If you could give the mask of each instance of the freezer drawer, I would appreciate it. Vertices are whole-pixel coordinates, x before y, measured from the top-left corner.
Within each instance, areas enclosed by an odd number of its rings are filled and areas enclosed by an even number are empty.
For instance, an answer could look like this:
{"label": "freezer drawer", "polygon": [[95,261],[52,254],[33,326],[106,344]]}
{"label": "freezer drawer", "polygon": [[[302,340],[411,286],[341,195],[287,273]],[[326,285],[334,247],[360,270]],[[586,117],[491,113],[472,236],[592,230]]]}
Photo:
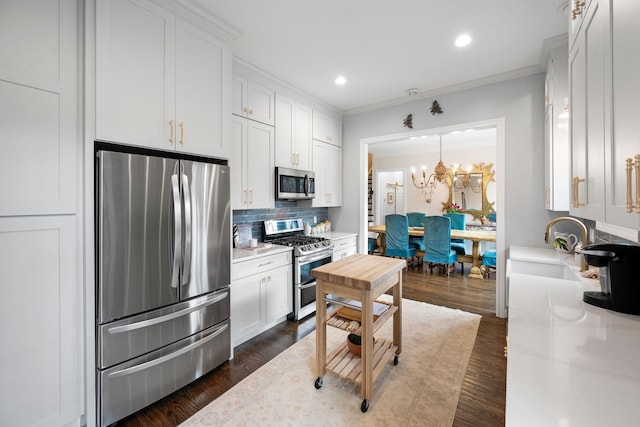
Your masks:
{"label": "freezer drawer", "polygon": [[229,359],[230,355],[230,334],[229,321],[227,320],[202,332],[182,340],[172,345],[103,371],[97,370],[97,380],[101,398],[98,403],[98,425],[106,426],[143,408],[188,384]]}
{"label": "freezer drawer", "polygon": [[230,308],[229,287],[220,291],[154,311],[103,325],[98,325],[98,369],[104,369],[167,345],[198,332],[229,318],[230,314]]}

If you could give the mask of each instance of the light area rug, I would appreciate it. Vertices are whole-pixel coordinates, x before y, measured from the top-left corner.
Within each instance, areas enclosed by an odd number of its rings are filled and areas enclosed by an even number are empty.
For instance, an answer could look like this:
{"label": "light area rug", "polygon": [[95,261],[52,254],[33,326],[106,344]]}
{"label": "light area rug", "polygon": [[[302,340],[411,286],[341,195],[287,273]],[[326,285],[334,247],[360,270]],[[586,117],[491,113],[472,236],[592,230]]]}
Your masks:
{"label": "light area rug", "polygon": [[[340,378],[329,372],[324,376],[324,385],[318,391],[314,386],[316,376],[316,336],[315,331],[280,354],[187,420],[180,426],[416,426],[452,426],[466,370],[475,341],[480,320],[479,315],[410,300],[403,299],[402,328],[402,349],[397,367],[390,360],[374,383],[373,392],[367,413],[360,412],[362,398],[359,385]],[[327,347],[328,352],[345,341],[347,332],[327,325]],[[375,336],[392,339],[392,321],[388,320]]]}

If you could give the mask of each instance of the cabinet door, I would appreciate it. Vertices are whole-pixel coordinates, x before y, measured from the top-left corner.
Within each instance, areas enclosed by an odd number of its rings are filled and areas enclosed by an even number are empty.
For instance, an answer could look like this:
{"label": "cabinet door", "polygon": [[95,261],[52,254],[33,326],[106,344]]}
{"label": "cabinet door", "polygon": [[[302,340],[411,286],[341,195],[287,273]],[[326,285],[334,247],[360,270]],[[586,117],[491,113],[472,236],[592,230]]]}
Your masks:
{"label": "cabinet door", "polygon": [[266,277],[266,301],[267,323],[274,321],[287,315],[293,311],[292,297],[293,291],[292,269],[290,265],[269,271]]}
{"label": "cabinet door", "polygon": [[49,2],[29,2],[11,0],[0,2],[0,117],[4,150],[0,160],[0,216],[40,214],[73,214],[77,208],[78,181],[77,152],[79,146],[77,138],[78,121],[77,116],[77,39],[76,2],[72,0]]}
{"label": "cabinet door", "polygon": [[313,139],[314,139],[338,146],[342,146],[342,125],[341,121],[321,112],[314,110],[313,113]]}
{"label": "cabinet door", "polygon": [[[265,325],[266,319],[265,308],[263,304],[263,290],[264,274],[259,274],[232,281],[230,301],[231,307],[231,340],[234,347],[259,330]],[[242,268],[240,263],[236,268]]]}
{"label": "cabinet door", "polygon": [[82,412],[83,362],[82,334],[83,330],[82,307],[82,289],[76,267],[82,263],[76,247],[77,237],[76,217],[72,215],[58,216],[39,216],[20,218],[0,218],[0,268],[2,272],[3,294],[0,300],[0,335],[4,343],[0,358],[0,395],[8,397],[0,400],[0,426],[66,425],[79,425]]}
{"label": "cabinet door", "polygon": [[[627,212],[626,198],[627,194],[626,167],[626,160],[640,154],[640,122],[637,111],[637,103],[640,98],[640,87],[637,81],[640,74],[640,56],[630,52],[637,52],[640,41],[637,19],[640,14],[640,2],[611,2],[613,33],[612,47],[613,69],[613,97],[612,132],[613,138],[606,151],[609,156],[606,160],[606,183],[607,205],[606,218],[608,223],[640,230],[640,214],[634,209],[632,213]],[[638,203],[637,197],[636,178],[634,172],[630,190],[633,202]]]}
{"label": "cabinet door", "polygon": [[247,120],[243,118],[232,115],[231,139],[232,149],[232,155],[229,162],[231,178],[231,204],[232,210],[246,208],[246,185],[247,155]]}
{"label": "cabinet door", "polygon": [[312,151],[312,109],[302,104],[296,103],[295,108],[294,135],[296,159],[296,168],[303,170],[312,170],[312,161],[311,157]]}
{"label": "cabinet door", "polygon": [[317,207],[324,207],[328,206],[327,179],[327,171],[328,153],[327,144],[317,141],[313,141],[313,170],[315,174],[315,197],[312,202],[312,206]]}
{"label": "cabinet door", "polygon": [[326,191],[328,194],[328,206],[342,206],[342,149],[338,147],[330,146],[329,145],[327,155]]}
{"label": "cabinet door", "polygon": [[96,138],[105,140],[163,149],[174,149],[176,140],[175,127],[175,17],[148,1],[140,0],[97,1],[96,9]]}
{"label": "cabinet door", "polygon": [[275,136],[275,166],[294,168],[296,167],[295,146],[294,142],[295,134],[294,124],[295,106],[295,101],[278,94],[276,98]]}
{"label": "cabinet door", "polygon": [[178,143],[176,146],[179,150],[197,154],[228,158],[230,153],[228,121],[230,114],[229,102],[230,90],[227,82],[231,80],[230,55],[228,46],[214,37],[180,20],[177,20],[176,33],[176,106],[175,132]]}
{"label": "cabinet door", "polygon": [[232,113],[253,120],[273,126],[275,123],[275,91],[272,89],[252,81],[238,74],[233,74],[233,90]]}
{"label": "cabinet door", "polygon": [[608,138],[607,125],[607,116],[610,106],[607,81],[610,81],[605,49],[607,45],[607,8],[594,1],[591,5],[574,46],[570,55],[570,76],[572,120],[571,127],[572,159],[572,180],[579,179],[576,199],[574,190],[570,210],[572,215],[593,220],[604,221],[605,215],[604,171],[604,141]]}
{"label": "cabinet door", "polygon": [[274,207],[275,199],[275,192],[274,188],[275,182],[274,151],[274,127],[248,120],[247,139],[247,168],[246,170],[249,208],[254,209],[268,209]]}

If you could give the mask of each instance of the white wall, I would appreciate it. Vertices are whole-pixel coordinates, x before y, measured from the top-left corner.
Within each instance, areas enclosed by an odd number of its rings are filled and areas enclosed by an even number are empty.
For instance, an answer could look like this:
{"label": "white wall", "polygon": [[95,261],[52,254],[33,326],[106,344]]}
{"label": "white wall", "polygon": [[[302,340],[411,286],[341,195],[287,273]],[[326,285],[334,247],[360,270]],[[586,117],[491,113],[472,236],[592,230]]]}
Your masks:
{"label": "white wall", "polygon": [[[544,247],[544,231],[549,220],[558,215],[544,210],[543,146],[544,142],[544,73],[533,75],[384,108],[378,110],[345,116],[343,122],[343,207],[330,209],[329,216],[337,230],[357,230],[360,236],[359,247],[363,247],[366,230],[366,212],[362,212],[362,201],[367,190],[359,187],[367,173],[367,160],[361,158],[361,139],[403,133],[409,130],[403,127],[403,119],[409,114],[413,114],[413,130],[431,129],[462,124],[495,120],[504,122],[504,134],[498,133],[498,140],[504,138],[504,153],[498,145],[496,183],[505,187],[503,200],[498,190],[498,201],[501,205],[502,217],[499,216],[498,252],[497,315],[504,315],[504,260],[507,254],[499,250],[514,245]],[[443,109],[443,114],[433,115],[428,111],[435,98]]]}
{"label": "white wall", "polygon": [[543,175],[544,95],[544,73],[534,75],[444,95],[436,97],[443,110],[443,114],[431,115],[429,108],[433,99],[426,99],[369,112],[345,116],[343,122],[343,207],[330,210],[330,217],[337,229],[365,231],[360,216],[360,190],[358,185],[362,173],[359,156],[361,139],[405,132],[409,129],[403,127],[403,119],[409,114],[413,114],[413,130],[435,128],[473,122],[504,118],[505,126],[505,165],[496,164],[496,180],[505,179],[506,191],[504,203],[505,217],[500,220],[505,229],[506,246],[515,245],[544,247],[544,231],[547,223],[554,215],[544,209]]}

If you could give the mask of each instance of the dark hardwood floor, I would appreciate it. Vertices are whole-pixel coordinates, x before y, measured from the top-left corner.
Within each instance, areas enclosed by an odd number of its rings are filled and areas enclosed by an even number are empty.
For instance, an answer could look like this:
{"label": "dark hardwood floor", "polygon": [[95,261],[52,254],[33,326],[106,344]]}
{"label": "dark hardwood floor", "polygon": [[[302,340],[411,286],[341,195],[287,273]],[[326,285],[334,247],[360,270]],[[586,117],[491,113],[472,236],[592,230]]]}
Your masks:
{"label": "dark hardwood floor", "polygon": [[[495,280],[470,279],[460,274],[460,266],[456,263],[456,274],[450,277],[424,273],[415,268],[404,271],[403,294],[406,298],[462,310],[482,315],[478,333],[463,385],[453,426],[505,426],[506,360],[503,353],[506,333],[506,320],[495,317]],[[287,321],[235,348],[234,358],[182,389],[113,425],[120,427],[176,426],[185,420],[280,353],[315,329],[315,317],[311,315],[299,322]],[[468,263],[464,271],[468,274]]]}

